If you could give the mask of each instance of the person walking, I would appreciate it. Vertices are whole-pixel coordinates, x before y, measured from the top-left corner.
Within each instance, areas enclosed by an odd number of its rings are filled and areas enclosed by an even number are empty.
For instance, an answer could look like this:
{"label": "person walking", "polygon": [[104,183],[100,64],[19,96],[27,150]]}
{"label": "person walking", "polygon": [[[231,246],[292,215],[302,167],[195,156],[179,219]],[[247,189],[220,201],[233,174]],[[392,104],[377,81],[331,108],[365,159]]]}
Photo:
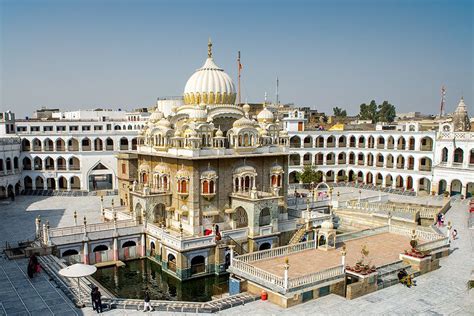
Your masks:
{"label": "person walking", "polygon": [[95,305],[97,313],[102,313],[101,292],[100,294],[100,292],[97,286],[96,288],[95,286],[93,298],[94,301],[93,306]]}
{"label": "person walking", "polygon": [[154,311],[150,304],[150,294],[148,288],[145,288],[144,297],[144,308],[143,312],[146,312],[147,310],[152,311]]}
{"label": "person walking", "polygon": [[35,273],[40,271],[40,268],[38,260],[35,254],[32,254],[30,257],[27,268],[27,273],[29,277],[29,278],[33,278]]}
{"label": "person walking", "polygon": [[458,239],[457,238],[458,233],[456,229],[454,229],[452,233],[452,239],[454,240]]}
{"label": "person walking", "polygon": [[90,294],[92,305],[93,311],[96,311],[97,309],[95,302],[95,294],[97,287],[93,287]]}

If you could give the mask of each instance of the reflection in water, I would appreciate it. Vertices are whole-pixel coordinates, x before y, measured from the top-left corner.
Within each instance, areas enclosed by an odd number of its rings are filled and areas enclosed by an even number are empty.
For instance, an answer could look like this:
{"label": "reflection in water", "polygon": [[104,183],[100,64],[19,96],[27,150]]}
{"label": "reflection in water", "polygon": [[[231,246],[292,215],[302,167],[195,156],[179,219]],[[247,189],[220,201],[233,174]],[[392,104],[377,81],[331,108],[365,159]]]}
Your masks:
{"label": "reflection in water", "polygon": [[218,286],[226,288],[228,280],[228,275],[222,276],[209,276],[182,282],[162,271],[161,266],[150,260],[146,259],[127,261],[125,266],[121,267],[115,267],[99,268],[93,277],[118,297],[139,299],[143,298],[143,292],[146,286],[150,289],[151,299],[160,300],[200,301],[201,302],[210,301],[214,290]]}

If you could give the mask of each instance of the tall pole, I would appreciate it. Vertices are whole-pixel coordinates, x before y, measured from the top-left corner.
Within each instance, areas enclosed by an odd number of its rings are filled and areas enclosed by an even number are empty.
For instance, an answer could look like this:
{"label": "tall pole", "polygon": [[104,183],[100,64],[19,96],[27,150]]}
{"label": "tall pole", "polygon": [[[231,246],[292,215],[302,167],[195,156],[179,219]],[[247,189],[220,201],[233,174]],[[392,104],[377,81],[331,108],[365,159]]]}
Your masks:
{"label": "tall pole", "polygon": [[279,103],[279,80],[277,76],[276,81],[276,104],[278,107]]}
{"label": "tall pole", "polygon": [[240,60],[240,51],[238,51],[238,60],[237,58],[238,64],[238,104],[241,104],[241,72],[242,66]]}
{"label": "tall pole", "polygon": [[444,86],[444,84],[441,88],[441,96],[440,113],[440,117],[443,117],[444,115],[444,110],[445,100],[446,90]]}

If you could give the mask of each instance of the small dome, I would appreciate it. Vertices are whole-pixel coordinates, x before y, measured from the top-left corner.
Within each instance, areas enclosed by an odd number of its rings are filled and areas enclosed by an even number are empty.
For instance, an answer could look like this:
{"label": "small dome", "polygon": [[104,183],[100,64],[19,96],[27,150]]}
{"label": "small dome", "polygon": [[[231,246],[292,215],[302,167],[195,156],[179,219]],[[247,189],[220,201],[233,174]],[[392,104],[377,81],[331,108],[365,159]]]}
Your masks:
{"label": "small dome", "polygon": [[334,223],[333,225],[332,221],[327,220],[325,221],[321,224],[321,228],[326,229],[334,229]]}
{"label": "small dome", "polygon": [[163,118],[164,118],[164,114],[160,111],[157,108],[151,115],[149,119],[149,121],[153,122],[157,122]]}
{"label": "small dome", "polygon": [[219,128],[216,132],[216,137],[223,137],[223,133],[221,129]]}
{"label": "small dome", "polygon": [[258,122],[273,122],[274,118],[274,116],[272,112],[265,107],[264,108],[259,114],[258,112],[257,118]]}
{"label": "small dome", "polygon": [[161,127],[170,128],[171,128],[171,124],[167,119],[163,117],[163,118],[159,120],[161,121],[158,121],[156,125]]}
{"label": "small dome", "polygon": [[174,134],[174,137],[182,137],[182,133],[181,130],[177,129]]}
{"label": "small dome", "polygon": [[245,103],[242,108],[243,108],[244,112],[247,113],[250,111],[250,105],[247,103]]}
{"label": "small dome", "polygon": [[244,116],[234,122],[233,125],[234,128],[254,127],[255,123],[255,122],[248,118]]}
{"label": "small dome", "polygon": [[205,109],[205,104],[204,107],[200,106],[196,106],[189,114],[189,119],[192,121],[198,121],[203,122],[207,121],[207,113]]}

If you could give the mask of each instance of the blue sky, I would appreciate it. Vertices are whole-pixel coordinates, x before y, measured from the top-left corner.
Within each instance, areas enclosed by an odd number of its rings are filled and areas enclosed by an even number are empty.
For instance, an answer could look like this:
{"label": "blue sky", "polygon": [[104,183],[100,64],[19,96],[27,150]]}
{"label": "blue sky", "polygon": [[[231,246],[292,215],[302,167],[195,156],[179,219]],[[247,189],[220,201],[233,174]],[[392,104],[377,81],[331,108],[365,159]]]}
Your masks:
{"label": "blue sky", "polygon": [[331,113],[334,106],[340,106],[355,114],[362,102],[389,100],[400,112],[411,111],[438,113],[441,84],[447,86],[447,110],[453,110],[461,95],[474,115],[473,79],[473,0],[429,0],[407,1],[380,0],[342,1],[187,1],[35,0],[0,0],[1,22],[1,74],[0,106],[2,110],[13,109],[20,117],[31,114],[39,106],[59,107],[65,109],[104,107],[128,109],[153,105],[159,96],[181,95],[188,77],[203,64],[207,53],[207,38],[213,38],[215,62],[227,71],[236,82],[236,54],[240,49],[242,56],[242,95],[250,102],[262,101],[265,92],[274,100],[276,76],[280,78],[280,101],[314,108]]}

